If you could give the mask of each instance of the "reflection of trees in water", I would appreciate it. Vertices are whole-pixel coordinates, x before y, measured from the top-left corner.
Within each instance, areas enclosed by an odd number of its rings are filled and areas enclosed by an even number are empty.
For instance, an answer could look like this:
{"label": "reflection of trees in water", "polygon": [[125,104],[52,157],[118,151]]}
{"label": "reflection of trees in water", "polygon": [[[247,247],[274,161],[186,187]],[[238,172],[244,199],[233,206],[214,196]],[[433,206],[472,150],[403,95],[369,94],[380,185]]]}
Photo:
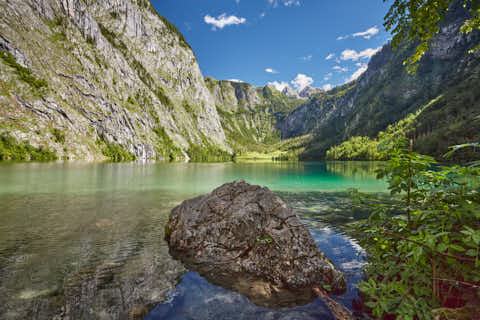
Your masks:
{"label": "reflection of trees in water", "polygon": [[364,179],[376,179],[376,170],[383,166],[384,162],[368,161],[330,161],[326,163],[327,171],[351,178]]}

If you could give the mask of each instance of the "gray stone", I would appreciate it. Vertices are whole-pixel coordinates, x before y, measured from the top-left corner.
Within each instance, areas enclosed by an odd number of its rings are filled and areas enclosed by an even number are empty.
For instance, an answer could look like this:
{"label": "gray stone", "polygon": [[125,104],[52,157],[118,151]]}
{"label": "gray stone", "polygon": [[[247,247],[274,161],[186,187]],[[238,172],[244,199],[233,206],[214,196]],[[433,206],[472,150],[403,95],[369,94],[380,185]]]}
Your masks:
{"label": "gray stone", "polygon": [[245,294],[255,303],[267,306],[288,306],[310,302],[313,298],[312,287],[323,287],[334,293],[344,292],[346,284],[343,273],[337,270],[323,253],[319,250],[309,232],[294,213],[283,201],[267,188],[251,185],[241,180],[223,185],[209,194],[185,201],[180,205],[173,209],[165,233],[172,255],[198,271],[209,279]]}
{"label": "gray stone", "polygon": [[289,86],[286,86],[284,90],[281,92],[284,94],[288,97],[294,99],[299,99],[300,97],[298,93]]}

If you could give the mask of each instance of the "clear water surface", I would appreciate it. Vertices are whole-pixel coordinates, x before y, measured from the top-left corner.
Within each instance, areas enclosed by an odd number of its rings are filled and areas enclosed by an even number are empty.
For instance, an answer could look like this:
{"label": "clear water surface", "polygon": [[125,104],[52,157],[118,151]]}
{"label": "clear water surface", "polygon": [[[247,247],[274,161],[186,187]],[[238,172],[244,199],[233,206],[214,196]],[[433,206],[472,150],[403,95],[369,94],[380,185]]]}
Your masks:
{"label": "clear water surface", "polygon": [[[350,219],[348,198],[341,192],[352,187],[365,192],[385,192],[386,184],[375,179],[374,169],[380,164],[357,162],[304,163],[224,163],[202,164],[166,163],[0,163],[0,319],[19,319],[39,309],[40,302],[70,290],[90,274],[98,287],[110,282],[127,283],[123,278],[143,270],[141,283],[130,287],[141,287],[144,294],[166,296],[167,300],[156,306],[146,319],[327,319],[331,316],[321,300],[317,300],[308,305],[285,309],[271,310],[253,305],[246,297],[211,284],[193,271],[183,274],[176,286],[165,280],[173,263],[163,238],[163,230],[171,209],[185,199],[208,192],[226,182],[243,179],[250,183],[269,187],[294,208],[304,222],[308,224],[315,241],[337,267],[346,272],[348,284],[348,293],[335,298],[351,309],[356,294],[355,283],[360,280],[360,269],[363,263],[362,251],[356,242],[336,229],[335,218]],[[326,216],[333,216],[332,222],[325,221]]]}

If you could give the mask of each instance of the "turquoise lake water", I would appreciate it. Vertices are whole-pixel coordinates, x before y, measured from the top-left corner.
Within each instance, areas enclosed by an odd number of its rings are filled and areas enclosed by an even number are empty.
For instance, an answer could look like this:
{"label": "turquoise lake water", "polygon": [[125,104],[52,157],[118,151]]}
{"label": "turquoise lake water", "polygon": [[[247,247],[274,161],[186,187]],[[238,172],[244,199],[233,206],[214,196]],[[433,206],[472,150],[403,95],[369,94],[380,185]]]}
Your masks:
{"label": "turquoise lake water", "polygon": [[[337,230],[334,222],[327,222],[321,218],[334,213],[348,221],[348,198],[341,192],[353,187],[365,192],[386,192],[386,183],[375,179],[374,170],[381,164],[358,162],[305,163],[228,163],[198,164],[174,163],[1,163],[0,169],[0,319],[21,319],[50,298],[67,291],[81,274],[87,280],[89,274],[99,282],[98,270],[111,265],[112,277],[118,283],[126,283],[120,279],[136,273],[152,260],[158,261],[156,267],[167,273],[171,261],[163,237],[163,229],[171,209],[185,199],[208,192],[226,182],[242,179],[250,183],[269,187],[294,208],[302,220],[310,226],[310,230],[317,243],[337,267],[345,271],[349,285],[347,294],[335,298],[350,308],[356,295],[355,283],[361,279],[360,269],[363,263],[362,250],[354,241]],[[180,278],[176,286],[167,285],[157,294],[166,296],[167,300],[161,303],[148,315],[147,319],[291,319],[328,318],[328,312],[320,301],[290,309],[270,310],[253,305],[246,297],[211,284],[194,272],[188,272]],[[156,292],[153,284],[145,292]]]}

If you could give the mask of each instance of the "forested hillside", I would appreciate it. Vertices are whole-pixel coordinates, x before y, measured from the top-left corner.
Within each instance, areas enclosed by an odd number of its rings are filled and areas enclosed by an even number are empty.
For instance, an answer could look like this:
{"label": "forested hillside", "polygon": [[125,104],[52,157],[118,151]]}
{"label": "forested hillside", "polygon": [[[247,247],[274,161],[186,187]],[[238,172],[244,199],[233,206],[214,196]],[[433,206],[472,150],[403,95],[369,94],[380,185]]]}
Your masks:
{"label": "forested hillside", "polygon": [[[314,136],[302,159],[323,159],[331,147],[357,136],[375,138],[381,131],[423,108],[408,131],[415,139],[415,146],[418,151],[438,157],[447,152],[450,145],[479,140],[479,124],[473,120],[480,114],[480,57],[478,53],[472,54],[467,52],[480,42],[480,32],[474,32],[466,36],[459,33],[459,29],[468,13],[459,3],[448,15],[436,39],[436,45],[421,61],[416,74],[409,74],[402,63],[413,53],[416,43],[405,42],[394,52],[389,44],[371,59],[367,71],[356,81],[328,92],[326,96],[316,97],[289,115],[282,124],[282,136],[286,138],[297,136],[311,130]],[[465,158],[470,158],[472,153],[459,156]]]}

